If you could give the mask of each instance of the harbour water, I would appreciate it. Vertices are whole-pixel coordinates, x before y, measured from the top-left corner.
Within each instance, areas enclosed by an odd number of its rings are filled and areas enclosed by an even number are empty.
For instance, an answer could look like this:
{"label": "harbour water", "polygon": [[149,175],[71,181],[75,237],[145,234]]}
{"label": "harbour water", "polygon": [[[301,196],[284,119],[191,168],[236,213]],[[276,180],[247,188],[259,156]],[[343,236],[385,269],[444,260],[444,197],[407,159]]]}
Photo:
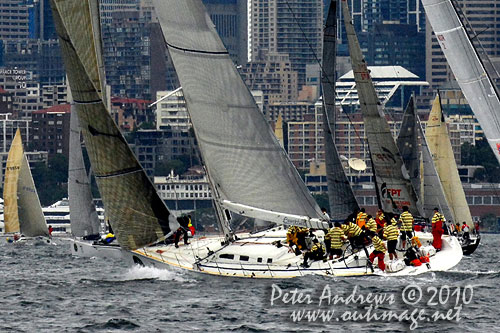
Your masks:
{"label": "harbour water", "polygon": [[[472,256],[464,258],[458,266],[447,272],[431,273],[413,277],[378,277],[340,278],[307,277],[289,280],[259,280],[217,277],[181,271],[164,271],[150,268],[128,267],[121,263],[99,259],[77,258],[69,256],[69,244],[56,240],[57,245],[24,245],[0,244],[0,332],[119,332],[126,331],[149,332],[219,331],[278,332],[329,332],[333,330],[406,332],[412,329],[419,332],[482,332],[497,331],[500,323],[500,287],[500,235],[483,235],[482,245]],[[374,317],[375,313],[381,316],[385,313],[393,317]]]}

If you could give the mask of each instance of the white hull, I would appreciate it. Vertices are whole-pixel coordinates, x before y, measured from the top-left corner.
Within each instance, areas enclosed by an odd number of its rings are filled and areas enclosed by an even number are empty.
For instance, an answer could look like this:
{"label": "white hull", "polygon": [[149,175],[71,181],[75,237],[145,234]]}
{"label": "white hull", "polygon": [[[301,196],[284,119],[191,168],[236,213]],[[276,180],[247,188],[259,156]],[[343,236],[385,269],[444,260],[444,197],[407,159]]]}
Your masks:
{"label": "white hull", "polygon": [[123,258],[122,252],[124,252],[117,243],[109,245],[95,244],[91,241],[78,240],[74,239],[70,239],[70,246],[71,254],[75,256],[82,257],[97,257],[109,259],[113,259],[122,260]]}
{"label": "white hull", "polygon": [[[419,267],[407,266],[397,273],[386,273],[379,270],[375,261],[373,273],[367,264],[366,256],[362,250],[357,256],[350,256],[344,261],[319,261],[309,262],[310,267],[305,268],[300,265],[303,261],[303,256],[296,256],[286,245],[279,248],[271,243],[279,239],[284,245],[286,230],[278,230],[255,234],[239,234],[239,240],[225,247],[221,245],[222,237],[209,237],[197,239],[190,239],[190,245],[179,244],[179,249],[172,245],[155,246],[133,251],[122,251],[123,256],[129,264],[139,264],[164,269],[182,269],[214,275],[257,278],[292,278],[306,275],[345,276],[375,275],[388,276],[416,275],[432,271],[445,271],[457,265],[462,258],[462,248],[455,237],[443,236],[443,249],[431,258],[429,268],[425,264]],[[432,234],[417,233],[424,245],[432,240]],[[209,257],[209,249],[215,253]],[[369,247],[368,252],[372,251],[374,247]],[[388,254],[385,263],[389,262]]]}

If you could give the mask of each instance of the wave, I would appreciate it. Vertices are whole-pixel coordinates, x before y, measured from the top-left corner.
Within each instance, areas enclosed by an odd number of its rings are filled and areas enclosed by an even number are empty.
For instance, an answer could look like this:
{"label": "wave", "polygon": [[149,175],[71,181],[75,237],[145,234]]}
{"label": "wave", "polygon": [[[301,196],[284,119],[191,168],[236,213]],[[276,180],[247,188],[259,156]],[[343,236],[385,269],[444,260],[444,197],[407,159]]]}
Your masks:
{"label": "wave", "polygon": [[187,282],[191,281],[184,275],[187,273],[183,272],[170,270],[160,269],[152,267],[143,267],[136,265],[133,267],[129,268],[127,272],[124,275],[121,280],[127,281],[142,280],[153,280],[166,281]]}

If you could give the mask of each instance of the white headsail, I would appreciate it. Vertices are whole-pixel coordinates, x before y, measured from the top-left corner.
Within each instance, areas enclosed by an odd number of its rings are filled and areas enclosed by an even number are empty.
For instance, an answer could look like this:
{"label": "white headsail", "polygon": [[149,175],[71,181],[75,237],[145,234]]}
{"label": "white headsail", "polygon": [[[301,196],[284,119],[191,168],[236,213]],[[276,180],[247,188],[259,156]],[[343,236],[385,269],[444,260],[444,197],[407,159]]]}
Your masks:
{"label": "white headsail", "polygon": [[368,141],[373,169],[376,179],[376,184],[382,207],[386,212],[400,212],[403,206],[408,206],[410,211],[414,215],[422,216],[417,201],[417,197],[407,174],[402,158],[390,131],[389,125],[382,110],[382,106],[374,88],[371,76],[360,48],[359,42],[352,23],[347,1],[342,0],[343,15],[348,39],[350,56],[360,103],[361,112],[363,116],[366,136]]}
{"label": "white headsail", "polygon": [[497,91],[468,35],[451,0],[422,0],[427,16],[449,65],[463,93],[480,124],[491,148],[500,163],[500,100]]}
{"label": "white headsail", "polygon": [[68,195],[70,211],[70,215],[71,231],[74,236],[80,237],[90,235],[98,234],[100,230],[100,222],[97,215],[96,208],[93,202],[90,183],[85,167],[80,139],[81,133],[76,109],[73,104],[71,107],[70,126],[69,164],[68,173]]}
{"label": "white headsail", "polygon": [[306,221],[311,218],[321,218],[321,211],[285,152],[278,142],[264,116],[257,106],[250,92],[244,83],[215,29],[214,25],[200,0],[155,0],[155,7],[167,46],[182,87],[203,160],[215,189],[220,196],[222,206],[245,215],[248,209],[254,212],[265,213],[266,217],[262,219],[279,223],[287,223],[283,216],[287,214],[304,217]]}
{"label": "white headsail", "polygon": [[329,9],[324,32],[323,56],[322,71],[323,105],[323,128],[325,152],[325,160],[327,172],[328,189],[330,209],[330,218],[337,220],[344,220],[356,209],[360,209],[339,157],[337,149],[335,145],[335,93],[336,71],[336,44],[337,22],[337,0],[332,0]]}

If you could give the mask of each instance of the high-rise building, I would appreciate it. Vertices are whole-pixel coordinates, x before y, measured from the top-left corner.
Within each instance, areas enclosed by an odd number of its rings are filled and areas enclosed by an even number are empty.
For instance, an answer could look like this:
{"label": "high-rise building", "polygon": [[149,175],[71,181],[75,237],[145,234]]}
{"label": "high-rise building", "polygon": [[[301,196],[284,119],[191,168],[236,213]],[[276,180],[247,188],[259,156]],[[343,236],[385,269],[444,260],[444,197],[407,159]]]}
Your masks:
{"label": "high-rise building", "polygon": [[69,145],[70,123],[70,116],[71,108],[70,104],[62,104],[48,108],[36,111],[32,113],[32,130],[30,134],[32,137],[32,144],[36,150],[47,151],[50,158],[57,154],[63,154],[69,159]]}
{"label": "high-rise building", "polygon": [[366,32],[358,33],[359,41],[366,61],[369,66],[401,66],[415,74],[421,79],[425,79],[425,52],[422,51],[425,47],[425,32],[418,32],[416,25],[401,24],[397,23],[385,24],[375,23],[373,29]]}
{"label": "high-rise building", "polygon": [[232,59],[237,65],[244,64],[247,62],[246,54],[247,52],[247,19],[246,15],[247,9],[247,0],[202,0],[215,26],[217,31],[230,55]]}
{"label": "high-rise building", "polygon": [[101,23],[102,25],[111,24],[113,20],[113,14],[121,12],[121,13],[126,12],[134,12],[138,13],[140,8],[140,0],[100,0],[100,9]]}
{"label": "high-rise building", "polygon": [[298,82],[299,88],[306,83],[306,63],[316,63],[321,58],[322,48],[323,13],[323,0],[248,0],[248,60],[252,62],[260,59],[262,53],[277,53],[288,55],[294,71],[298,71]]}
{"label": "high-rise building", "polygon": [[29,37],[29,16],[28,7],[19,0],[0,0],[0,39],[5,41],[10,40],[14,40],[25,39]]}
{"label": "high-rise building", "polygon": [[[483,47],[487,55],[491,58],[500,57],[500,45],[498,42],[500,39],[500,26],[498,23],[500,20],[500,12],[497,10],[500,5],[500,0],[457,0],[459,7],[470,23],[473,29],[472,36],[478,35],[476,39],[480,40]],[[431,84],[431,89],[435,90],[447,82],[454,79],[454,77],[450,69],[429,23],[427,21],[426,36],[426,80]]]}
{"label": "high-rise building", "polygon": [[258,59],[240,67],[240,73],[246,84],[252,90],[260,90],[263,94],[263,110],[266,115],[269,104],[277,102],[285,102],[296,101],[298,94],[298,73],[292,69],[292,65],[288,55],[279,53],[266,53]]}
{"label": "high-rise building", "polygon": [[24,4],[27,6],[29,15],[29,38],[36,39],[46,40],[55,39],[57,40],[57,35],[56,33],[52,15],[52,10],[50,4],[50,0],[24,0]]}

